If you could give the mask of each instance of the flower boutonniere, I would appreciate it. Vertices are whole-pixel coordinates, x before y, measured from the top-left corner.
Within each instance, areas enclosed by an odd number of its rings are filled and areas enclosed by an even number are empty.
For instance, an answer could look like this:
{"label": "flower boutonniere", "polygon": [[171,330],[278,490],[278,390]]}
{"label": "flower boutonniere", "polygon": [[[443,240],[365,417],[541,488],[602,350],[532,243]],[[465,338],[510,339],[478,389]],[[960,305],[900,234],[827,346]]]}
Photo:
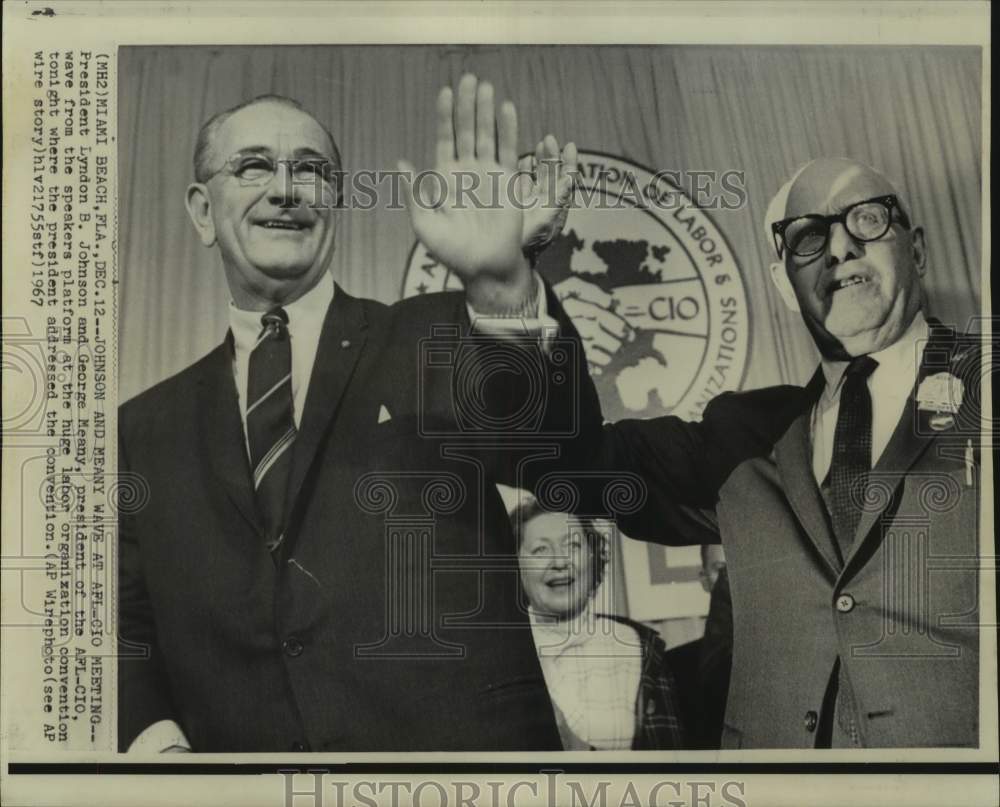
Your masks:
{"label": "flower boutonniere", "polygon": [[961,406],[964,392],[964,386],[961,379],[949,372],[939,372],[925,378],[918,388],[916,398],[919,409],[933,413],[930,425],[937,430],[946,429],[954,423],[954,415],[958,413]]}

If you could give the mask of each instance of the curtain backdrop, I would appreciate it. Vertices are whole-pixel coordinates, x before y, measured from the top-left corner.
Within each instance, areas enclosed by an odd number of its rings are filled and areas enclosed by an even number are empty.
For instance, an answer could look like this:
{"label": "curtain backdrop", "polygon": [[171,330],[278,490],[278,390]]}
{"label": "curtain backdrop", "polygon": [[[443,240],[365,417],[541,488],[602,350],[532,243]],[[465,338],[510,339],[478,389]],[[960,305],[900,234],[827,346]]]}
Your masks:
{"label": "curtain backdrop", "polygon": [[[818,156],[850,156],[875,165],[899,184],[912,218],[926,228],[931,258],[926,286],[933,314],[962,328],[980,309],[981,51],[975,48],[867,47],[366,46],[240,47],[132,47],[119,50],[120,236],[120,386],[122,401],[191,363],[219,342],[226,329],[227,292],[217,252],[201,247],[183,208],[184,191],[192,176],[191,156],[198,127],[209,115],[261,93],[294,96],[326,123],[339,141],[347,168],[393,169],[401,156],[429,168],[432,152],[434,99],[440,86],[455,83],[465,70],[477,73],[518,105],[524,152],[546,131],[589,150],[617,155],[654,169],[744,170],[748,199],[744,208],[710,214],[736,253],[748,292],[753,345],[744,387],[807,380],[817,357],[800,319],[782,306],[766,274],[771,255],[760,224],[770,197],[800,163]],[[340,224],[333,269],[335,279],[350,293],[389,302],[399,299],[406,260],[414,239],[405,211],[346,212]]]}

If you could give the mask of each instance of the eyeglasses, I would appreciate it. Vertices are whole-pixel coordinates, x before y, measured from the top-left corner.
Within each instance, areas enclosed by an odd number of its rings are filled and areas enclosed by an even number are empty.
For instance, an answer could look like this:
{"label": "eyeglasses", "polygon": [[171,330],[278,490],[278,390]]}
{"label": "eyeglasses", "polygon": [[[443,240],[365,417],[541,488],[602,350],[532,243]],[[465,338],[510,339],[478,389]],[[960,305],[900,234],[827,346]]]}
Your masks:
{"label": "eyeglasses", "polygon": [[226,160],[222,167],[208,177],[209,180],[216,175],[224,172],[236,178],[241,184],[249,186],[260,186],[270,183],[278,171],[279,164],[284,163],[288,166],[293,183],[302,185],[323,182],[334,188],[339,186],[339,179],[342,173],[332,160],[320,156],[294,159],[278,160],[269,155],[255,152],[239,152]]}
{"label": "eyeglasses", "polygon": [[772,224],[772,231],[778,256],[783,257],[785,249],[797,257],[807,257],[818,254],[825,248],[829,240],[831,227],[835,223],[841,223],[854,240],[861,242],[877,241],[887,233],[892,223],[892,211],[897,210],[899,214],[897,220],[906,227],[910,226],[898,200],[894,195],[887,195],[854,203],[839,213],[830,215],[812,214],[786,219]]}

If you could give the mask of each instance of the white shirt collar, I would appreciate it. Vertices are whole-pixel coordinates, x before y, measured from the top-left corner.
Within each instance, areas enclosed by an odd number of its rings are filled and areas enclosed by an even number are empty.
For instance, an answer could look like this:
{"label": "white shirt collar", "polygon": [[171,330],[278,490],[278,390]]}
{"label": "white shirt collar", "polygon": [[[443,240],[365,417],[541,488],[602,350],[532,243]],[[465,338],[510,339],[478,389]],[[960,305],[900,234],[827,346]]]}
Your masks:
{"label": "white shirt collar", "polygon": [[529,605],[528,612],[532,631],[540,658],[560,657],[567,652],[586,645],[595,649],[601,656],[614,657],[621,656],[630,657],[641,653],[641,643],[637,633],[630,627],[616,622],[594,611],[595,602],[591,598],[579,614],[567,620],[557,620],[549,615],[538,612]]}
{"label": "white shirt collar", "polygon": [[[335,286],[330,272],[324,272],[321,278],[311,290],[293,302],[283,307],[289,319],[288,326],[289,332],[295,334],[297,324],[322,322],[334,295]],[[233,333],[235,344],[238,350],[242,349],[251,350],[258,338],[262,329],[261,318],[263,311],[249,311],[238,308],[233,300],[230,300],[228,310],[230,327]]]}

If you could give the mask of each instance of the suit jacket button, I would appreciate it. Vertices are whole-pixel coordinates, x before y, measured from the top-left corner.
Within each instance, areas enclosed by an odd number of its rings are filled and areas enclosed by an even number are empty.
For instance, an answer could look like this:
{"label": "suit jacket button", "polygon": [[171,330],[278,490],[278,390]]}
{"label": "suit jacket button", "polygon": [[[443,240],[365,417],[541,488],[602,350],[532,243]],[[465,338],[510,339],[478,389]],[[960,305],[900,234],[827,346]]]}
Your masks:
{"label": "suit jacket button", "polygon": [[340,342],[342,348],[346,349],[350,347],[352,345],[351,344],[350,340],[345,339]]}
{"label": "suit jacket button", "polygon": [[291,744],[291,751],[296,752],[303,752],[307,750],[307,746],[304,742],[296,741]]}
{"label": "suit jacket button", "polygon": [[842,613],[848,613],[854,609],[856,603],[854,599],[850,594],[844,593],[837,598],[836,605],[837,610]]}
{"label": "suit jacket button", "polygon": [[810,710],[806,712],[804,719],[804,725],[806,730],[811,733],[816,729],[818,722],[818,715],[816,711]]}
{"label": "suit jacket button", "polygon": [[302,654],[304,647],[301,641],[295,637],[288,637],[282,644],[283,650],[288,657],[297,657]]}

